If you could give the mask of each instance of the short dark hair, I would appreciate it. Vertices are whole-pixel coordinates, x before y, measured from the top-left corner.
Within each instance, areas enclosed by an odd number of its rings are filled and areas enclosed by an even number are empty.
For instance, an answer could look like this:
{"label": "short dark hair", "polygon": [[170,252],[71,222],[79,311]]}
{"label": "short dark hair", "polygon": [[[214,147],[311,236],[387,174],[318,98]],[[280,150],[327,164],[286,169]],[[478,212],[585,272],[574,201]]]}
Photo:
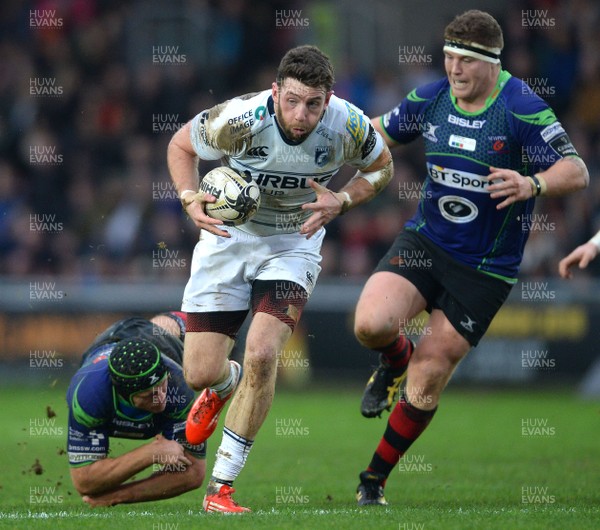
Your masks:
{"label": "short dark hair", "polygon": [[487,47],[503,49],[504,45],[502,29],[496,19],[486,12],[478,10],[469,10],[457,16],[445,28],[444,36],[445,40],[456,40],[466,42],[473,42]]}
{"label": "short dark hair", "polygon": [[280,63],[277,72],[276,81],[280,87],[286,78],[293,78],[312,88],[324,88],[327,92],[331,90],[335,81],[334,76],[334,71],[329,57],[315,46],[309,45],[303,45],[291,49],[285,54]]}

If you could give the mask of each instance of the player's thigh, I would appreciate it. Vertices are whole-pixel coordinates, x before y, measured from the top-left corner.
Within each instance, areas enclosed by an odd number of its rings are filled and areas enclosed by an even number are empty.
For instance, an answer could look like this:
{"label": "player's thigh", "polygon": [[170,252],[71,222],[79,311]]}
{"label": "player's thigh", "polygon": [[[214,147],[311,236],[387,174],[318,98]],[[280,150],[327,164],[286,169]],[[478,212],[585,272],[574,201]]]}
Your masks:
{"label": "player's thigh", "polygon": [[203,231],[194,251],[190,268],[190,277],[183,293],[182,310],[188,313],[200,313],[248,310],[251,290],[247,277],[252,271],[253,263],[251,252],[253,248],[249,236],[238,230],[231,230],[231,238],[225,238]]}
{"label": "player's thigh", "polygon": [[[252,306],[253,318],[246,339],[246,361],[252,361],[256,360],[270,363],[274,362],[293,332],[299,320],[309,295],[305,288],[295,281],[267,280],[254,281],[252,291]],[[288,268],[286,273],[293,269]]]}
{"label": "player's thigh", "polygon": [[431,373],[438,372],[442,374],[450,374],[459,361],[467,354],[471,347],[467,339],[457,331],[455,327],[441,310],[433,309],[426,325],[427,332],[420,339],[412,355],[408,370],[424,370]]}
{"label": "player's thigh", "polygon": [[281,354],[292,333],[292,327],[287,323],[283,321],[275,315],[260,311],[255,313],[249,328],[246,340],[245,363],[265,363],[269,365],[275,365],[277,360],[277,356]]}
{"label": "player's thigh", "polygon": [[[321,269],[320,263],[322,259],[320,254],[325,231],[320,229],[310,240],[296,233],[271,236],[265,237],[263,244],[264,258],[253,280],[267,282],[278,282],[279,297],[285,297],[290,288],[291,282],[300,286],[304,289],[307,298],[310,296],[317,282]],[[253,285],[253,305],[256,290]]]}
{"label": "player's thigh", "polygon": [[468,352],[471,346],[468,342],[455,328],[441,310],[433,309],[426,326],[428,332],[421,337],[412,354],[408,365],[406,385],[404,389],[405,399],[418,408],[429,410],[437,406],[441,394],[451,378],[459,362]]}
{"label": "player's thigh", "polygon": [[405,398],[416,407],[428,410],[438,405],[439,397],[449,381],[460,360],[466,355],[470,348],[468,341],[459,334],[440,309],[434,309],[427,324],[427,328],[430,332],[424,335],[418,343],[412,355],[408,365],[406,386],[404,390]]}
{"label": "player's thigh", "polygon": [[358,336],[384,333],[393,335],[397,335],[402,323],[414,317],[426,308],[427,302],[414,284],[402,276],[394,272],[380,271],[373,274],[366,283],[357,303],[355,318],[355,332]]}

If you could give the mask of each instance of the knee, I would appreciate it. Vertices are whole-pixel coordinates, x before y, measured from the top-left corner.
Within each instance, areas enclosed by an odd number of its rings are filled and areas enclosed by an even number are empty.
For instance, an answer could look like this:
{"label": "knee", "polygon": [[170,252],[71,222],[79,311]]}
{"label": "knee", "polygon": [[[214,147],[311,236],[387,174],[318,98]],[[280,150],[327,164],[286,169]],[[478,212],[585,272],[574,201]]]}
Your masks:
{"label": "knee", "polygon": [[396,337],[398,333],[397,327],[394,327],[392,321],[382,322],[378,322],[372,318],[356,317],[354,328],[354,334],[360,344],[368,348],[372,348],[384,346],[392,342]]}
{"label": "knee", "polygon": [[186,384],[193,390],[196,392],[202,391],[204,389],[210,386],[212,382],[210,378],[205,376],[205,374],[198,373],[192,370],[184,370],[184,376]]}
{"label": "knee", "polygon": [[254,345],[249,344],[246,349],[244,363],[244,377],[248,377],[259,383],[268,381],[276,370],[277,366],[277,360],[279,353],[274,348],[269,345]]}
{"label": "knee", "polygon": [[200,391],[217,383],[226,375],[225,371],[228,365],[224,363],[217,363],[207,364],[200,366],[191,366],[188,364],[184,363],[184,377],[187,385],[195,391]]}
{"label": "knee", "polygon": [[413,374],[417,375],[423,384],[434,384],[441,380],[447,380],[453,372],[460,361],[464,356],[464,354],[451,349],[440,348],[435,350],[436,351],[417,347],[410,361],[410,368]]}

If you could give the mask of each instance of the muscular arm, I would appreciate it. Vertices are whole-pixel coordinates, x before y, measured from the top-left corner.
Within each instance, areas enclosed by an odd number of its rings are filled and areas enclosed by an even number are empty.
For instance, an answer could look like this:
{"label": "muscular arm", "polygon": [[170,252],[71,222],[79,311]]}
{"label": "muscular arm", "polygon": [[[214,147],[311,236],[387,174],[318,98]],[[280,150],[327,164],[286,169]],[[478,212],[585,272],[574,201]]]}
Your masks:
{"label": "muscular arm", "polygon": [[95,495],[84,495],[83,500],[91,506],[112,506],[118,504],[153,501],[174,497],[197,488],[201,487],[205,474],[205,460],[196,459],[190,453],[185,453],[191,465],[183,466],[167,466],[166,470],[160,471],[147,478],[123,484],[110,491]]}
{"label": "muscular arm", "polygon": [[589,185],[589,174],[585,163],[578,157],[569,156],[558,161],[546,170],[537,174],[546,180],[547,189],[544,196],[561,196],[585,188]]}
{"label": "muscular arm", "polygon": [[[393,163],[391,154],[387,146],[375,161],[368,167],[358,171],[346,185],[338,192],[338,196],[344,192],[348,193],[352,201],[352,207],[368,202],[374,198],[389,183],[393,176]],[[371,182],[369,181],[370,173],[379,173],[376,179]]]}
{"label": "muscular arm", "polygon": [[377,117],[372,119],[371,122],[376,131],[380,134],[389,148],[395,147],[401,145],[391,138],[383,129],[381,125],[381,116],[377,116]]}
{"label": "muscular arm", "polygon": [[113,490],[131,477],[156,463],[165,461],[186,466],[191,464],[191,459],[185,456],[183,446],[172,440],[167,440],[159,434],[153,441],[115,458],[106,458],[85,466],[71,469],[71,476],[74,486],[81,495],[96,495]]}
{"label": "muscular arm", "polygon": [[[565,195],[587,187],[589,183],[589,175],[585,163],[577,157],[566,157],[556,162],[546,170],[535,174],[546,182],[546,189],[542,195],[553,197]],[[504,199],[495,207],[499,209],[504,208],[515,202],[529,199],[534,196],[533,190],[529,180],[525,178],[515,171],[507,169],[490,167],[490,175],[486,178],[492,183],[487,187],[492,199],[500,198]]]}
{"label": "muscular arm", "polygon": [[[317,202],[304,204],[301,208],[312,210],[313,213],[301,228],[300,233],[306,235],[308,239],[313,235],[323,226],[348,209],[369,201],[379,193],[389,182],[393,176],[393,161],[389,150],[386,146],[376,160],[369,166],[358,171],[346,185],[338,192],[334,192],[313,181],[309,181],[310,186],[314,189],[317,196]],[[345,191],[350,198],[350,203],[348,203]],[[372,184],[368,179],[372,180]]]}
{"label": "muscular arm", "polygon": [[191,122],[188,122],[175,133],[168,146],[167,153],[167,162],[171,177],[179,196],[185,189],[197,190],[199,185],[199,179],[197,169],[197,156],[192,146],[190,139],[190,132]]}
{"label": "muscular arm", "polygon": [[221,221],[213,219],[207,216],[204,210],[204,202],[214,202],[214,198],[207,200],[208,196],[195,195],[189,192],[182,196],[187,189],[197,193],[199,186],[199,177],[197,169],[198,158],[191,143],[190,134],[191,122],[188,122],[175,133],[168,146],[167,153],[167,161],[170,174],[179,196],[185,204],[185,211],[198,227],[218,235],[229,237],[228,233],[219,229],[214,225],[222,225]]}

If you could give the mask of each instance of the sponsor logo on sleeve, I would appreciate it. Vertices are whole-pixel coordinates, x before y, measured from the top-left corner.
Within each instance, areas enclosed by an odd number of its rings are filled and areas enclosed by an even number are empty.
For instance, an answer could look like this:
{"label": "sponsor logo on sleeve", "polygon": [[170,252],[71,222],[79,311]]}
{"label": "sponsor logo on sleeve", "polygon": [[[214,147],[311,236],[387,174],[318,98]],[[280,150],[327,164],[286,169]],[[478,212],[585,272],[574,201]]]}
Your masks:
{"label": "sponsor logo on sleeve", "polygon": [[576,155],[578,154],[567,134],[565,133],[551,140],[549,143],[553,150],[563,157],[569,155]]}
{"label": "sponsor logo on sleeve", "polygon": [[173,426],[173,431],[174,435],[180,434],[185,432],[186,425],[186,421],[181,421],[183,422],[176,422]]}
{"label": "sponsor logo on sleeve", "polygon": [[369,123],[369,131],[365,142],[362,149],[362,158],[363,160],[370,155],[374,148],[377,142],[377,136],[373,126]]}
{"label": "sponsor logo on sleeve", "polygon": [[90,441],[92,446],[99,446],[104,442],[106,438],[104,433],[98,432],[94,430],[93,430],[89,432]]}
{"label": "sponsor logo on sleeve", "polygon": [[367,129],[367,123],[363,115],[358,113],[351,105],[346,102],[346,107],[348,111],[348,117],[346,123],[346,130],[354,140],[356,145],[357,146],[361,145]]}
{"label": "sponsor logo on sleeve", "polygon": [[85,439],[85,434],[82,432],[71,427],[69,427],[68,432],[69,438],[73,441],[81,441]]}
{"label": "sponsor logo on sleeve", "polygon": [[382,116],[382,121],[383,125],[386,130],[389,126],[390,120],[392,115],[392,111],[391,111]]}
{"label": "sponsor logo on sleeve", "polygon": [[228,123],[230,132],[233,134],[249,129],[251,129],[255,122],[254,116],[254,112],[252,110],[248,110],[240,114],[228,119],[227,123]]}
{"label": "sponsor logo on sleeve", "polygon": [[210,144],[209,143],[206,128],[206,123],[208,119],[209,114],[208,111],[205,111],[201,113],[199,120],[200,128],[199,126],[201,141],[206,145]]}
{"label": "sponsor logo on sleeve", "polygon": [[556,122],[544,128],[540,133],[544,141],[548,143],[551,140],[561,134],[566,134],[564,129],[560,123],[561,122]]}
{"label": "sponsor logo on sleeve", "polygon": [[72,464],[77,464],[83,462],[93,462],[101,460],[106,458],[106,454],[83,453],[73,452],[69,451],[68,456],[69,454],[69,462]]}

